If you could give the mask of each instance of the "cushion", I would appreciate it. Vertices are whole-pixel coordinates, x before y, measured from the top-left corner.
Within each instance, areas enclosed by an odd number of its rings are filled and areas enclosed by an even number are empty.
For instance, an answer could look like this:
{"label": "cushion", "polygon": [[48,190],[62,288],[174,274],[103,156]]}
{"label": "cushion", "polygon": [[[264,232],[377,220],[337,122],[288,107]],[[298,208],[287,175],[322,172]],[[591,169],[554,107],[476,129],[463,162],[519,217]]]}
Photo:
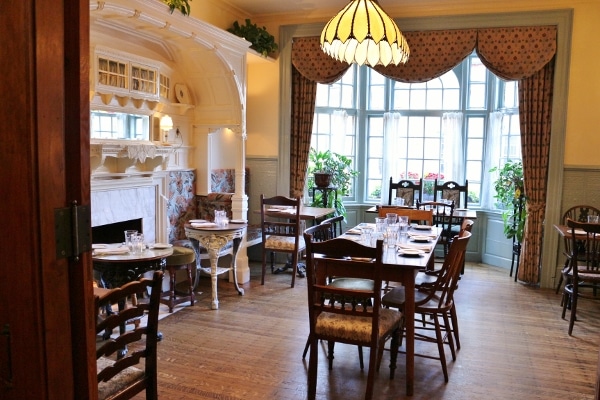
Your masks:
{"label": "cushion", "polygon": [[167,266],[178,266],[190,264],[195,261],[195,254],[194,250],[186,247],[178,246],[173,246],[173,254],[166,258],[166,262]]}
{"label": "cushion", "polygon": [[[280,236],[272,235],[267,237],[264,247],[267,249],[293,251],[295,244],[295,238],[287,236]],[[305,243],[303,237],[299,237],[299,245],[298,249],[301,250],[305,249]]]}
{"label": "cushion", "polygon": [[[113,395],[132,383],[144,376],[144,371],[134,366],[130,366],[116,375],[107,382],[98,382],[98,399],[101,400],[105,399]],[[97,358],[97,370],[100,371],[114,364],[114,360],[104,357]]]}
{"label": "cushion", "polygon": [[[315,329],[315,334],[330,336],[348,340],[359,340],[363,342],[369,342],[371,338],[371,318],[322,312],[317,318]],[[379,316],[380,321],[379,332],[380,337],[390,331],[395,323],[402,318],[402,313],[393,309],[381,309]]]}

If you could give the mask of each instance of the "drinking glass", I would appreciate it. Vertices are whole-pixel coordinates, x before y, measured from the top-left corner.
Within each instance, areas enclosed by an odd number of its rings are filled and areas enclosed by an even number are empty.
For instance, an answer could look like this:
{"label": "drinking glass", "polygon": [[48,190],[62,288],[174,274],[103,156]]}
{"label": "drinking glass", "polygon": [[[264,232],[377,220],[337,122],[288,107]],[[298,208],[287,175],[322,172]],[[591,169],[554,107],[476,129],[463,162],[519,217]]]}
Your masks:
{"label": "drinking glass", "polygon": [[382,237],[385,232],[385,228],[387,224],[387,219],[384,217],[377,217],[375,218],[376,232],[378,237]]}
{"label": "drinking glass", "polygon": [[132,239],[133,235],[137,235],[139,231],[135,230],[126,230],[124,231],[125,239],[125,243],[131,253],[133,250],[133,246]]}
{"label": "drinking glass", "polygon": [[398,238],[398,228],[399,228],[398,224],[388,224],[386,229],[385,240],[386,244],[390,248],[395,246]]}
{"label": "drinking glass", "polygon": [[134,254],[141,254],[143,251],[145,247],[144,239],[144,235],[140,233],[138,233],[131,236],[131,240]]}
{"label": "drinking glass", "polygon": [[396,197],[395,200],[395,205],[398,206],[404,206],[405,204],[405,199],[402,197]]}
{"label": "drinking glass", "polygon": [[588,215],[587,218],[587,222],[590,223],[599,223],[599,216],[595,215]]}
{"label": "drinking glass", "polygon": [[398,215],[395,213],[386,213],[387,221],[387,225],[396,224],[398,219]]}
{"label": "drinking glass", "polygon": [[408,216],[399,216],[398,218],[399,230],[398,234],[399,236],[399,241],[404,242],[406,242],[406,238],[408,234],[409,224],[409,220]]}
{"label": "drinking glass", "polygon": [[371,228],[362,228],[361,232],[361,241],[363,245],[371,246],[372,245],[373,229]]}
{"label": "drinking glass", "polygon": [[215,210],[215,220],[214,222],[219,226],[223,226],[227,225],[228,220],[227,222],[226,212],[223,210]]}

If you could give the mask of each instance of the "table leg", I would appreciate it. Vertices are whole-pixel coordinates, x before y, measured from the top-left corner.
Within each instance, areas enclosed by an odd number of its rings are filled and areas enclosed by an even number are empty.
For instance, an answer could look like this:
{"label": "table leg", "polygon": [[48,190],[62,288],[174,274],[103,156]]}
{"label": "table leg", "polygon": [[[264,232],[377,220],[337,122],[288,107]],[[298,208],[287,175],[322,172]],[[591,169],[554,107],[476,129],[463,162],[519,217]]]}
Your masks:
{"label": "table leg", "polygon": [[414,356],[415,352],[414,348],[415,334],[414,324],[415,302],[415,279],[417,271],[407,271],[407,279],[402,280],[405,287],[405,304],[404,309],[405,317],[406,339],[406,396],[413,396],[414,386]]}
{"label": "table leg", "polygon": [[218,305],[219,304],[218,300],[217,287],[218,289],[217,280],[217,272],[219,253],[219,249],[209,248],[208,251],[210,260],[211,268],[211,283],[212,299],[211,308],[215,310],[219,308]]}
{"label": "table leg", "polygon": [[238,237],[233,239],[233,246],[232,263],[232,267],[234,283],[236,289],[239,295],[244,295],[244,289],[239,287],[237,276],[237,255],[242,239],[242,237]]}

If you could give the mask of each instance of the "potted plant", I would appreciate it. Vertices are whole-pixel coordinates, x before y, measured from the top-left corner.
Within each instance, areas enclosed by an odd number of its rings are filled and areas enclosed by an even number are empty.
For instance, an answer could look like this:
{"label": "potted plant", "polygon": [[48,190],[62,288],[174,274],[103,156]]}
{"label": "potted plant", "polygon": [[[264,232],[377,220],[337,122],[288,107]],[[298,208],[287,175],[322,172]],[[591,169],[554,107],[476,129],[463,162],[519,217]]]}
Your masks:
{"label": "potted plant", "polygon": [[247,40],[252,44],[250,48],[256,51],[266,58],[271,53],[278,51],[278,46],[273,35],[268,32],[265,27],[259,27],[255,24],[251,23],[250,19],[245,19],[245,25],[240,25],[236,20],[231,27],[227,31]]}
{"label": "potted plant", "polygon": [[189,2],[189,1],[193,1],[191,0],[162,0],[163,2],[164,3],[168,5],[171,13],[172,14],[175,9],[177,9],[184,15],[189,16],[191,8]]}
{"label": "potted plant", "polygon": [[506,162],[502,168],[494,167],[489,172],[498,172],[498,177],[494,183],[494,187],[496,191],[495,197],[498,201],[497,206],[503,210],[504,235],[509,239],[515,239],[518,244],[522,243],[527,212],[525,207],[526,197],[524,193],[523,178],[523,167],[521,161],[509,161]]}
{"label": "potted plant", "polygon": [[[309,160],[308,171],[309,181],[308,188],[312,193],[312,188],[316,186],[317,176],[328,175],[330,179],[329,184],[323,187],[331,186],[337,188],[334,190],[316,192],[312,200],[311,206],[321,207],[325,204],[328,206],[336,209],[335,215],[342,215],[346,218],[346,210],[343,201],[343,197],[349,195],[352,178],[358,175],[358,171],[351,168],[352,164],[352,159],[343,155],[333,152],[329,150],[320,152],[311,147],[309,154]],[[326,195],[326,200],[322,197]]]}

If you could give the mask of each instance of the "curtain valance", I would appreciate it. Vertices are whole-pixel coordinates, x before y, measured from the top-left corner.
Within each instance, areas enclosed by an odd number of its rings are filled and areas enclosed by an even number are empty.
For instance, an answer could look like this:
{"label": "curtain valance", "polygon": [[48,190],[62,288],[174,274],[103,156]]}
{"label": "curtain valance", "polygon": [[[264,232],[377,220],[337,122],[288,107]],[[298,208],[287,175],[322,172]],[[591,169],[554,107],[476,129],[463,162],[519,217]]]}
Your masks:
{"label": "curtain valance", "polygon": [[[504,79],[517,80],[533,75],[551,60],[556,51],[556,26],[536,26],[532,27],[520,27],[404,32],[411,51],[409,61],[403,65],[376,66],[375,70],[389,78],[408,83],[423,82],[439,77],[456,66],[475,49],[483,63],[494,73]],[[320,49],[319,37],[294,38],[292,46],[292,64],[306,78],[319,83],[332,83],[341,77],[349,67],[348,63],[340,62],[328,56]]]}
{"label": "curtain valance", "polygon": [[349,64],[334,59],[323,52],[320,47],[319,37],[302,37],[293,39],[292,48],[292,64],[304,77],[312,81],[323,84],[328,84],[336,81],[341,78],[350,66]]}

